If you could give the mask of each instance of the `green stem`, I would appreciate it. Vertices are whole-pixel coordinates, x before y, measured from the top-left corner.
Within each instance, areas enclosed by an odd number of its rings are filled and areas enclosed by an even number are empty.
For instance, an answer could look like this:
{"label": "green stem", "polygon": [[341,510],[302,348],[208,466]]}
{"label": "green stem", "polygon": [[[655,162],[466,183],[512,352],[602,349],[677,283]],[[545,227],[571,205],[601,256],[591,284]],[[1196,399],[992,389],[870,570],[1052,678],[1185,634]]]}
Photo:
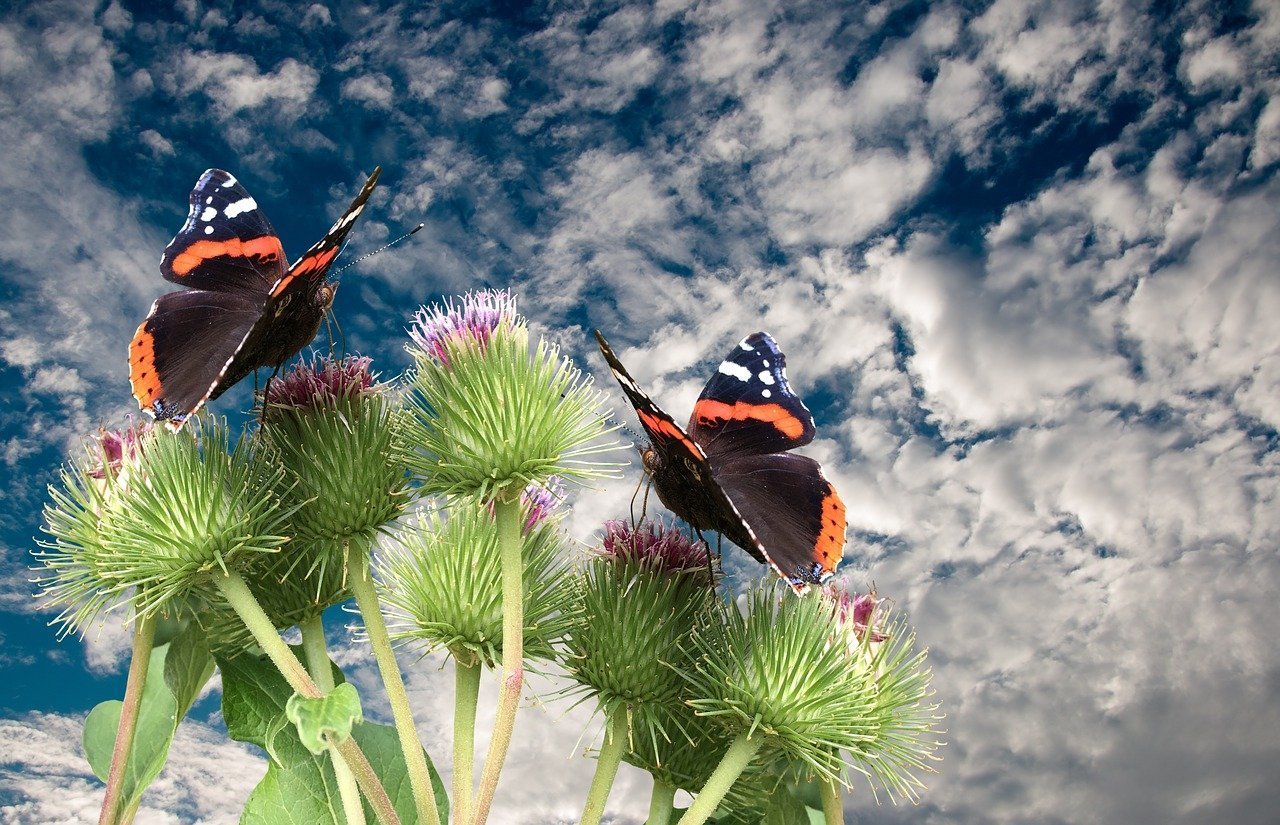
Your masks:
{"label": "green stem", "polygon": [[679,825],[702,825],[715,811],[720,802],[738,777],[748,765],[763,743],[763,735],[758,735],[753,739],[744,734],[740,734],[729,747],[720,763],[695,798],[694,802],[679,821]]}
{"label": "green stem", "polygon": [[470,662],[463,660],[467,653],[463,652],[461,656],[454,653],[456,681],[453,756],[452,805],[454,823],[468,823],[473,791],[475,723],[482,666],[473,656]]}
{"label": "green stem", "polygon": [[494,501],[497,538],[501,556],[503,615],[502,681],[491,739],[474,804],[472,825],[485,825],[511,739],[523,682],[523,568],[521,531],[523,514],[517,493],[509,500],[502,496]]}
{"label": "green stem", "polygon": [[825,825],[843,825],[844,821],[843,808],[839,784],[834,779],[822,779],[820,782],[822,803],[825,821]]}
{"label": "green stem", "polygon": [[[328,654],[322,616],[318,614],[299,623],[307,668],[318,688],[326,695],[335,688],[332,668]],[[350,769],[335,748],[331,746],[329,752],[343,807],[347,825],[365,825],[364,812],[355,778]]]}
{"label": "green stem", "polygon": [[106,789],[100,813],[99,825],[116,825],[127,820],[120,808],[125,775],[137,725],[154,639],[156,620],[153,613],[135,618],[132,650],[126,685],[108,776]]}
{"label": "green stem", "polygon": [[580,825],[598,825],[603,813],[605,805],[629,739],[629,709],[623,704],[614,704],[607,714],[605,738],[597,760],[597,765],[584,808]]}
{"label": "green stem", "polygon": [[368,638],[380,671],[409,775],[418,821],[422,825],[440,825],[440,817],[425,753],[416,728],[403,678],[395,656],[369,569],[369,554],[366,547],[358,548],[348,542],[346,550],[347,582],[355,597]]}
{"label": "green stem", "polygon": [[668,825],[674,806],[674,798],[677,788],[666,783],[654,776],[649,813],[645,825]]}
{"label": "green stem", "polygon": [[[221,592],[294,691],[306,698],[319,698],[323,695],[308,674],[306,670],[280,636],[241,576],[236,571],[228,571],[225,576],[215,576],[214,580]],[[382,784],[354,738],[350,737],[335,745],[355,775],[358,785],[383,825],[400,825],[400,820]]]}

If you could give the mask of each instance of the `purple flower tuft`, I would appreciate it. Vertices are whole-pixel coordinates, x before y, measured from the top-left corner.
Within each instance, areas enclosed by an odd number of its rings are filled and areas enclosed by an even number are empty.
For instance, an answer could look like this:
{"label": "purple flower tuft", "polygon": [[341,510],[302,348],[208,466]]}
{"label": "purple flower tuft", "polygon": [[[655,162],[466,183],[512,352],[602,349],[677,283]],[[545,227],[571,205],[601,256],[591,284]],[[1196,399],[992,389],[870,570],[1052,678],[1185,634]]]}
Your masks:
{"label": "purple flower tuft", "polygon": [[524,533],[528,534],[533,528],[553,515],[565,499],[564,488],[559,476],[551,476],[545,485],[528,485],[521,494],[521,502],[526,514]]}
{"label": "purple flower tuft", "polygon": [[297,409],[310,409],[341,398],[355,397],[370,390],[374,385],[376,375],[370,371],[372,359],[367,357],[348,356],[336,361],[326,356],[314,356],[310,362],[303,361],[296,364],[290,372],[272,381],[267,389],[265,401],[268,407],[287,407]]}
{"label": "purple flower tuft", "polygon": [[870,630],[872,642],[883,642],[889,637],[876,628],[876,609],[882,600],[878,599],[874,588],[867,594],[850,593],[831,586],[826,592],[835,604],[835,618],[838,625],[845,629],[850,630],[859,642]]}
{"label": "purple flower tuft", "polygon": [[108,473],[115,474],[119,472],[125,462],[131,462],[137,458],[142,441],[152,433],[153,425],[150,421],[134,422],[131,416],[127,416],[130,420],[129,426],[122,430],[108,430],[101,427],[96,436],[98,450],[93,457],[94,463],[88,470],[88,476],[97,479],[105,479]]}
{"label": "purple flower tuft", "polygon": [[458,306],[449,298],[445,303],[422,307],[415,312],[409,334],[411,339],[422,351],[442,364],[448,365],[446,343],[450,340],[460,343],[476,343],[482,348],[487,346],[494,332],[501,326],[514,326],[517,317],[515,298],[507,290],[481,290],[466,293]]}
{"label": "purple flower tuft", "polygon": [[605,531],[600,550],[602,555],[610,556],[620,561],[637,560],[651,563],[668,573],[709,569],[708,549],[701,543],[693,541],[678,527],[659,521],[642,520],[635,526],[628,520],[615,519],[605,522]]}

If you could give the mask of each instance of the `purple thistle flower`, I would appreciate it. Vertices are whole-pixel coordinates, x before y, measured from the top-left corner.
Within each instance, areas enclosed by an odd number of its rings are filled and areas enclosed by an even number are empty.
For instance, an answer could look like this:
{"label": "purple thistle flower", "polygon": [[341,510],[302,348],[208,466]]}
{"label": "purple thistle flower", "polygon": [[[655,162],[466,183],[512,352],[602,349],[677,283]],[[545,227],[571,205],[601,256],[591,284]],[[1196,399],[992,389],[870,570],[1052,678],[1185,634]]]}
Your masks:
{"label": "purple thistle flower", "polygon": [[374,386],[376,375],[370,371],[372,359],[367,357],[348,356],[336,361],[326,356],[314,356],[310,362],[302,361],[296,364],[291,371],[271,382],[267,389],[265,402],[269,408],[273,406],[300,409],[310,409],[342,398],[355,397],[370,390]]}
{"label": "purple thistle flower", "polygon": [[867,594],[850,593],[831,586],[825,592],[835,602],[835,620],[841,628],[851,631],[860,642],[870,630],[871,641],[877,643],[886,641],[888,636],[876,628],[876,609],[882,600],[878,599],[874,588]]}
{"label": "purple thistle flower", "polygon": [[130,414],[128,427],[121,430],[108,430],[100,427],[96,436],[98,451],[92,456],[95,463],[87,470],[89,476],[96,479],[105,479],[109,473],[114,474],[119,472],[126,461],[131,462],[138,457],[141,442],[153,432],[153,425],[150,421],[135,422]]}
{"label": "purple thistle flower", "polygon": [[606,522],[600,553],[620,561],[636,560],[653,564],[663,571],[669,573],[709,569],[709,557],[707,548],[700,542],[692,541],[679,527],[660,521],[642,520],[635,527],[629,520],[615,519]]}
{"label": "purple thistle flower", "polygon": [[448,366],[446,343],[451,340],[457,343],[475,343],[484,349],[495,331],[501,326],[514,326],[517,316],[515,298],[506,290],[480,290],[466,293],[458,306],[448,298],[443,305],[424,306],[415,312],[409,334],[411,339],[422,351],[442,364]]}
{"label": "purple thistle flower", "polygon": [[523,490],[520,497],[521,503],[526,513],[526,518],[523,531],[526,535],[540,523],[551,517],[563,502],[565,497],[564,488],[559,476],[551,476],[545,485],[531,484]]}

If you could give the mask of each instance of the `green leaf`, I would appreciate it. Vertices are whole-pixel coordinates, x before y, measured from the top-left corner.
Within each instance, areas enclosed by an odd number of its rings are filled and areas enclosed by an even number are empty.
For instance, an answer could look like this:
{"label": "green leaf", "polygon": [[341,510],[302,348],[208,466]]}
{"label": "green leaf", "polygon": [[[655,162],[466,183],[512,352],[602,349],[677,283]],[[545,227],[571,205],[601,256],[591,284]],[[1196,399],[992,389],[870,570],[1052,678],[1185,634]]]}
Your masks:
{"label": "green leaf", "polygon": [[[213,663],[202,633],[196,627],[188,627],[167,644],[152,648],[133,743],[126,768],[121,797],[123,810],[134,807],[146,789],[163,768],[178,724],[185,715],[212,673]],[[86,756],[94,773],[106,782],[123,704],[117,699],[98,704],[90,713],[84,725],[83,742]]]}
{"label": "green leaf", "polygon": [[[218,660],[223,682],[223,716],[233,739],[254,743],[269,751],[271,759],[266,775],[251,794],[241,815],[241,825],[342,825],[345,821],[337,785],[328,754],[315,755],[303,745],[295,726],[289,723],[285,711],[293,692],[268,659],[245,655]],[[393,727],[360,722],[350,730],[382,782],[404,824],[417,821],[411,786],[397,734]],[[448,802],[446,788],[428,757],[428,764],[442,822],[448,822]],[[372,810],[366,805],[367,821],[377,821]],[[345,684],[340,671],[336,671],[335,680]]]}
{"label": "green leaf", "polygon": [[[810,825],[810,819],[809,810],[805,804],[783,788],[779,788],[778,792],[771,797],[771,803],[762,821],[762,825]],[[819,810],[819,822],[826,822]]]}
{"label": "green leaf", "polygon": [[352,726],[363,721],[362,709],[358,692],[351,684],[342,684],[323,697],[311,699],[295,693],[287,701],[285,711],[288,718],[295,726],[301,742],[312,754],[320,754],[328,748],[325,734],[330,734],[333,742],[340,743],[351,735]]}
{"label": "green leaf", "polygon": [[[267,750],[268,739],[281,720],[287,721],[284,709],[294,692],[267,657],[244,653],[231,657],[217,656],[217,664],[222,674],[223,686],[222,711],[229,735],[234,739],[254,744]],[[345,678],[337,665],[332,665],[335,684],[345,683]],[[301,646],[293,646],[294,653],[303,659]]]}

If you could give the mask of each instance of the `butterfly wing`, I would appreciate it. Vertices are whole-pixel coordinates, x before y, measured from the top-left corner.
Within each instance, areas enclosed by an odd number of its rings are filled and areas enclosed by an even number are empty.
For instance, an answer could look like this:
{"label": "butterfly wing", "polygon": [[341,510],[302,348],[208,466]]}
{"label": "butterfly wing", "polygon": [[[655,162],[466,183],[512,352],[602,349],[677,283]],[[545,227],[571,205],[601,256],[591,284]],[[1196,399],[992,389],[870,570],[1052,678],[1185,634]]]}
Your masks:
{"label": "butterfly wing", "polygon": [[813,439],[815,430],[812,416],[801,400],[790,388],[785,369],[785,357],[768,333],[756,332],[735,346],[708,382],[694,408],[687,431],[708,455],[756,455],[776,453],[802,446]]}
{"label": "butterfly wing", "polygon": [[[272,302],[282,302],[295,293],[313,294],[325,280],[327,273],[376,186],[381,167],[376,167],[356,197],[320,241],[314,244],[295,261],[278,281],[271,285],[270,293]],[[298,349],[311,341],[309,337]]]}
{"label": "butterfly wing", "polygon": [[161,261],[161,273],[165,279],[190,288],[237,294],[264,303],[273,285],[285,275],[284,254],[279,237],[254,200],[233,175],[220,169],[209,169],[198,180],[189,197],[190,209],[186,222],[164,251]]}
{"label": "butterfly wing", "polygon": [[133,392],[141,408],[176,431],[208,398],[230,366],[250,331],[261,317],[261,303],[236,294],[203,290],[187,290],[165,294],[155,301],[147,317],[138,327],[130,347],[130,378]]}
{"label": "butterfly wing", "polygon": [[622,365],[601,333],[597,329],[595,337],[612,373],[635,410],[654,447],[659,450],[678,449],[685,454],[695,456],[705,463],[705,455],[668,413],[659,408],[638,385]]}
{"label": "butterfly wing", "polygon": [[845,506],[815,460],[788,452],[765,455],[711,456],[710,461],[715,480],[734,505],[758,550],[787,582],[801,595],[812,585],[820,585],[832,576],[842,556],[846,525]]}

